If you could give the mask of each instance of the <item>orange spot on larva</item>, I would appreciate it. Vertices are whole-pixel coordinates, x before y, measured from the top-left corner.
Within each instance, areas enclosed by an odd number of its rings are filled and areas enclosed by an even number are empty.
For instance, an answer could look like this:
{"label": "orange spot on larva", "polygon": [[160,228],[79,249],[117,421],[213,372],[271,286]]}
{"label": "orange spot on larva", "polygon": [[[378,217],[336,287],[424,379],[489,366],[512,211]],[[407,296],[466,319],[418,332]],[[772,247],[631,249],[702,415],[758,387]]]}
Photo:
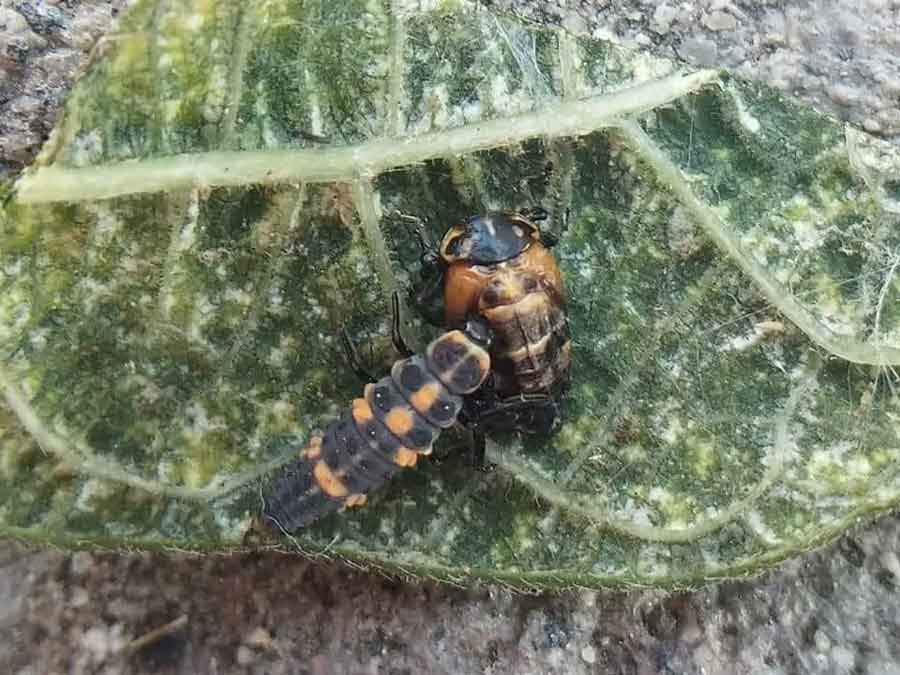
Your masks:
{"label": "orange spot on larva", "polygon": [[355,421],[359,424],[364,424],[370,422],[374,416],[370,406],[365,399],[359,398],[352,401],[352,414]]}
{"label": "orange spot on larva", "polygon": [[324,493],[332,497],[344,497],[348,494],[348,490],[340,479],[328,466],[325,462],[320,460],[315,466],[313,472],[317,483]]}
{"label": "orange spot on larva", "polygon": [[418,453],[405,447],[401,447],[395,452],[394,461],[397,465],[407,467],[415,466],[418,458]]}
{"label": "orange spot on larva", "polygon": [[398,436],[402,436],[408,433],[414,427],[414,419],[412,413],[407,409],[403,407],[395,407],[388,412],[384,419],[385,424],[392,433]]}
{"label": "orange spot on larva", "polygon": [[428,411],[438,398],[440,393],[440,386],[435,382],[429,382],[424,385],[411,396],[410,401],[414,408],[419,412],[424,414]]}
{"label": "orange spot on larva", "polygon": [[361,506],[365,504],[367,500],[367,496],[365,494],[357,493],[348,496],[345,501],[345,507],[349,508]]}

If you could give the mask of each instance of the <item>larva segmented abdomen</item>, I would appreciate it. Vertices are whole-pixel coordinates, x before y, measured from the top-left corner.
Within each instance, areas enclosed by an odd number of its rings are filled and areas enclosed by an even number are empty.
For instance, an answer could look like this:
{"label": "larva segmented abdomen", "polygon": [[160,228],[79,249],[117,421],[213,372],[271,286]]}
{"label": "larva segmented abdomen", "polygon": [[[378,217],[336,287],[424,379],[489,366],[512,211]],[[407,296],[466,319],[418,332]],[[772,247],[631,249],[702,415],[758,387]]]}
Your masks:
{"label": "larva segmented abdomen", "polygon": [[490,372],[490,358],[487,351],[460,330],[442,334],[428,346],[424,357],[416,355],[396,362],[389,376],[365,387],[364,398],[355,399],[350,409],[328,425],[323,433],[315,435],[297,459],[287,466],[271,484],[265,497],[264,515],[273,526],[287,532],[293,532],[334,511],[364,504],[369,494],[389,479],[402,467],[414,466],[419,455],[427,455],[441,430],[453,425],[462,406],[462,396],[478,389]]}

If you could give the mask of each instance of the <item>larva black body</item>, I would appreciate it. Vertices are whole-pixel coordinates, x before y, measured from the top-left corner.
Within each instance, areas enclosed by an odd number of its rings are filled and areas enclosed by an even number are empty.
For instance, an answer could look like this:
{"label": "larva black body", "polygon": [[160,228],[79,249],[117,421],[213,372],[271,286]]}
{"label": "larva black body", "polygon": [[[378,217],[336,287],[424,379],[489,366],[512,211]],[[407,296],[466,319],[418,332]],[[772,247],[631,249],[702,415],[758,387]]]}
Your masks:
{"label": "larva black body", "polygon": [[415,355],[395,362],[389,375],[365,387],[364,397],[354,400],[350,409],[328,425],[323,433],[314,435],[306,448],[271,484],[265,498],[264,517],[275,527],[287,532],[293,532],[334,511],[364,504],[368,495],[404,467],[414,466],[419,455],[427,455],[440,432],[454,424],[463,406],[463,397],[479,388],[490,373],[490,332],[479,320],[468,322],[464,330],[454,330],[443,334],[429,344],[424,356]]}

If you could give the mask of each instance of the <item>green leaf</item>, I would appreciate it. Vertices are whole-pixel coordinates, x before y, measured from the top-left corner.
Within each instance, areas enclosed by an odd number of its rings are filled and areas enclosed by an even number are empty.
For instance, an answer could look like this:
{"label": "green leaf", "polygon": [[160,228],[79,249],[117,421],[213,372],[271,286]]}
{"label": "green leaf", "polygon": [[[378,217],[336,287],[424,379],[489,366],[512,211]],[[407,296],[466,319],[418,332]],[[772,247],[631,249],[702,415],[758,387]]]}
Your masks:
{"label": "green leaf", "polygon": [[[463,2],[446,2],[427,12],[398,1],[325,3],[273,0],[210,3],[144,0],[129,12],[71,95],[65,117],[0,214],[0,449],[0,532],[61,545],[223,550],[268,545],[461,583],[482,579],[524,587],[635,584],[683,586],[750,573],[826,541],[866,515],[895,507],[900,497],[900,402],[895,391],[900,353],[900,215],[897,150],[756,85],[712,71],[691,72],[609,44],[533,27]],[[380,369],[391,363],[388,298],[416,277],[419,251],[400,213],[427,219],[434,235],[472,212],[539,204],[550,210],[568,290],[574,349],[573,385],[565,426],[550,440],[495,439],[487,453],[495,469],[479,473],[467,467],[451,434],[434,459],[394,480],[365,509],[326,519],[291,539],[261,535],[255,527],[263,482],[361,390],[335,339],[344,325]],[[430,334],[406,307],[406,336],[421,347]]]}

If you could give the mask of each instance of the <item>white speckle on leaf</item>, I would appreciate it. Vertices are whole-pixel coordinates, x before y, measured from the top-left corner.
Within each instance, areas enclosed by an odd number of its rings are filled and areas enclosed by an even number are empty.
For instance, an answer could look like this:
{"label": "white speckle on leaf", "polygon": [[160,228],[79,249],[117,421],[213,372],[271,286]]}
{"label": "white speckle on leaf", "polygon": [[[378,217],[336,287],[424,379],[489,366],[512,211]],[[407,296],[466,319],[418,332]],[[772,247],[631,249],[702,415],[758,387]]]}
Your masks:
{"label": "white speckle on leaf", "polygon": [[637,563],[638,573],[653,576],[665,576],[669,574],[671,570],[671,551],[668,546],[657,544],[648,543],[639,552]]}
{"label": "white speckle on leaf", "polygon": [[187,424],[185,428],[186,433],[192,434],[203,435],[217,428],[225,428],[221,421],[215,423],[210,420],[206,409],[201,403],[194,401],[188,405],[186,412]]}
{"label": "white speckle on leaf", "polygon": [[323,307],[311,296],[308,299],[308,308],[309,316],[318,319],[325,315],[325,311]]}
{"label": "white speckle on leaf", "polygon": [[274,426],[279,431],[287,429],[295,419],[295,409],[292,403],[283,399],[276,399],[261,404],[257,416],[261,422],[265,422],[269,426]]}
{"label": "white speckle on leaf", "polygon": [[227,302],[235,303],[244,307],[249,307],[253,300],[253,295],[242,288],[229,288],[225,290],[224,297]]}
{"label": "white speckle on leaf", "polygon": [[312,77],[308,69],[304,67],[303,74],[306,88],[309,93],[308,98],[308,102],[310,121],[310,132],[315,135],[322,135],[324,127],[321,107],[316,87],[312,85]]}
{"label": "white speckle on leaf", "polygon": [[660,429],[660,439],[664,441],[667,445],[674,445],[680,440],[684,433],[685,429],[680,418],[673,415],[665,417],[669,421]]}
{"label": "white speckle on leaf", "polygon": [[691,497],[674,493],[667,489],[659,486],[654,486],[647,492],[647,500],[657,505],[657,515],[663,515],[665,519],[665,527],[671,529],[683,529],[689,526],[688,521],[695,510],[695,502]]}
{"label": "white speckle on leaf", "polygon": [[514,534],[515,545],[517,551],[523,552],[531,549],[535,546],[536,542],[533,536],[535,529],[533,521],[529,518],[521,517],[517,519]]}
{"label": "white speckle on leaf", "polygon": [[145,405],[152,405],[162,397],[163,391],[156,383],[142,375],[135,374],[128,378],[128,382],[129,388],[134,387],[137,392],[138,399]]}
{"label": "white speckle on leaf", "polygon": [[196,32],[200,30],[205,22],[205,17],[201,14],[194,14],[185,19],[184,25],[189,31]]}
{"label": "white speckle on leaf", "polygon": [[73,163],[77,166],[87,166],[96,163],[102,156],[104,146],[102,137],[99,130],[94,129],[88,133],[77,135],[73,142],[73,146],[70,152],[73,159]]}
{"label": "white speckle on leaf", "polygon": [[729,341],[718,347],[719,352],[738,351],[743,351],[749,348],[755,347],[770,336],[783,334],[785,328],[783,322],[779,321],[762,321],[753,325],[752,330],[745,334],[732,337]]}
{"label": "white speckle on leaf", "polygon": [[270,350],[266,361],[268,365],[278,368],[283,367],[286,362],[287,353],[285,350],[278,348],[274,348]]}
{"label": "white speckle on leaf", "polygon": [[50,332],[49,328],[40,327],[33,330],[29,335],[29,342],[32,348],[36,350],[43,349],[47,343],[47,337]]}
{"label": "white speckle on leaf", "polygon": [[29,320],[30,314],[30,299],[26,297],[21,288],[15,288],[7,292],[0,307],[3,311],[2,318],[0,322],[0,340],[5,341],[10,339],[15,335],[19,335]]}
{"label": "white speckle on leaf", "polygon": [[16,277],[20,274],[23,266],[23,257],[17,257],[9,261],[7,261],[3,268],[3,272],[5,276]]}
{"label": "white speckle on leaf", "polygon": [[776,534],[765,522],[761,514],[758,511],[754,510],[749,512],[745,515],[744,520],[753,532],[768,544],[775,544],[781,540]]}
{"label": "white speckle on leaf", "polygon": [[107,288],[104,284],[90,277],[83,277],[78,283],[79,292],[83,293],[85,310],[89,313],[93,311],[101,298],[105,295]]}
{"label": "white speckle on leaf", "polygon": [[278,316],[282,315],[286,312],[286,308],[284,304],[284,293],[282,287],[276,283],[273,283],[268,292],[266,311],[271,314]]}
{"label": "white speckle on leaf", "polygon": [[222,109],[225,104],[228,88],[228,73],[227,68],[223,65],[217,65],[212,69],[210,79],[212,83],[203,108],[203,113],[204,119],[208,122],[218,122],[222,114]]}
{"label": "white speckle on leaf", "polygon": [[789,219],[793,227],[795,240],[800,248],[805,251],[815,249],[821,245],[823,233],[818,224],[824,220],[821,214],[811,208],[807,197],[802,195],[797,195],[785,206],[794,214],[804,214],[805,218],[796,215]]}
{"label": "white speckle on leaf", "polygon": [[479,100],[463,102],[461,110],[464,123],[474,123],[480,121],[484,116],[483,106]]}
{"label": "white speckle on leaf", "polygon": [[98,512],[97,500],[103,500],[108,498],[114,493],[115,487],[110,481],[91,478],[85,481],[82,485],[75,502],[75,508],[81,511],[88,512]]}
{"label": "white speckle on leaf", "polygon": [[652,526],[651,512],[644,504],[639,504],[633,499],[629,497],[624,505],[622,509],[622,515],[625,520],[639,526]]}
{"label": "white speckle on leaf", "polygon": [[839,492],[846,490],[847,486],[856,483],[862,483],[871,477],[873,470],[873,465],[868,458],[854,452],[854,446],[848,441],[843,441],[815,451],[811,454],[807,463],[807,471],[810,479],[828,486],[832,491]]}
{"label": "white speckle on leaf", "polygon": [[162,71],[166,71],[172,68],[174,61],[172,53],[163,49],[167,46],[165,41],[161,39],[158,44],[161,49],[157,61],[157,67]]}
{"label": "white speckle on leaf", "polygon": [[[216,313],[216,307],[210,300],[208,296],[199,294],[194,297],[195,303],[190,318],[188,328],[188,334],[192,340],[202,343],[206,343],[204,335],[204,330],[210,319],[214,317]],[[178,297],[173,294],[166,294],[166,303],[171,299],[173,303]]]}
{"label": "white speckle on leaf", "polygon": [[758,134],[761,129],[761,125],[758,119],[750,113],[746,106],[742,97],[735,95],[733,97],[738,113],[738,121],[746,130],[754,134]]}
{"label": "white speckle on leaf", "polygon": [[672,496],[667,490],[658,486],[654,486],[649,491],[647,496],[649,500],[659,503],[664,503],[670,500]]}

